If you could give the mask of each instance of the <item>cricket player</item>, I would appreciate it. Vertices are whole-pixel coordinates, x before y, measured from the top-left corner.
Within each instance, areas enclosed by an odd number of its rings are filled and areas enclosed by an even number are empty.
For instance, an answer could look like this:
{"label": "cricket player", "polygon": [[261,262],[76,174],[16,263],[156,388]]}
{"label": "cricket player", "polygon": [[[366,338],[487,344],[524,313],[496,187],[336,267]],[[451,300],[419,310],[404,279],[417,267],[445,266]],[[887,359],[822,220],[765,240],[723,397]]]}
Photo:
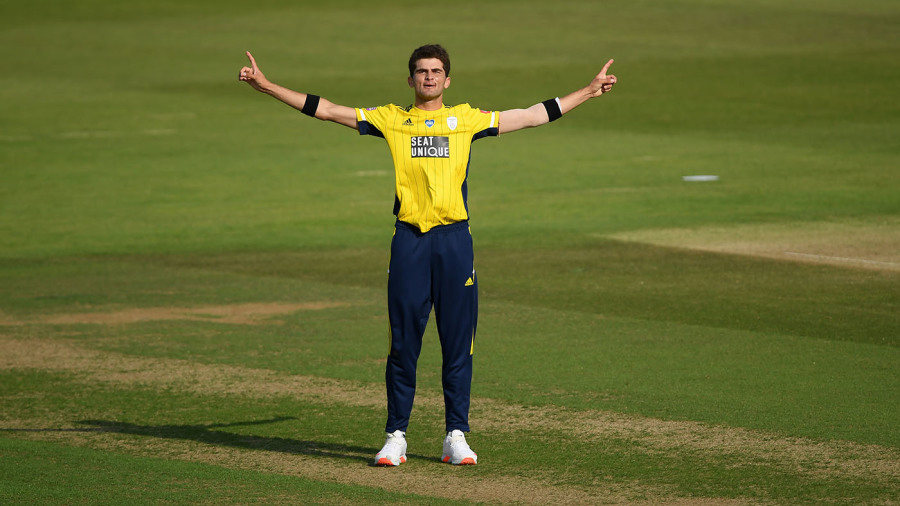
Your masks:
{"label": "cricket player", "polygon": [[388,306],[391,344],[386,366],[387,415],[385,446],[375,455],[375,466],[397,466],[406,461],[406,435],[416,387],[416,367],[429,314],[433,307],[442,350],[442,385],[444,394],[446,435],[444,439],[442,460],[456,465],[475,465],[478,457],[465,440],[465,433],[470,431],[468,418],[477,318],[477,285],[467,204],[470,152],[473,141],[550,123],[588,100],[610,92],[617,78],[607,73],[614,60],[609,60],[588,85],[560,98],[553,98],[524,109],[486,111],[464,104],[448,107],[442,98],[451,83],[449,54],[441,45],[426,45],[415,49],[408,61],[408,85],[414,92],[413,104],[403,107],[392,104],[375,107],[354,108],[336,104],[316,95],[293,91],[267,80],[251,54],[247,52],[250,64],[239,71],[239,80],[312,117],[353,128],[361,134],[385,139],[392,156],[395,170],[395,199],[393,211],[397,218],[391,245],[388,285]]}

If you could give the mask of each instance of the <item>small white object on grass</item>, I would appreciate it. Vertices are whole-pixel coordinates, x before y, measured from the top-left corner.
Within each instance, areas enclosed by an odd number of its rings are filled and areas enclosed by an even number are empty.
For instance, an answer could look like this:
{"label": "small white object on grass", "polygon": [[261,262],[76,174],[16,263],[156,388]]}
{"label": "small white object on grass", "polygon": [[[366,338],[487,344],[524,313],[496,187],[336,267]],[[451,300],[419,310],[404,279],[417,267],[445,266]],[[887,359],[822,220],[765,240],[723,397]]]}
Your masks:
{"label": "small white object on grass", "polygon": [[690,175],[688,176],[683,176],[683,181],[693,182],[706,181],[717,181],[720,177],[716,175]]}

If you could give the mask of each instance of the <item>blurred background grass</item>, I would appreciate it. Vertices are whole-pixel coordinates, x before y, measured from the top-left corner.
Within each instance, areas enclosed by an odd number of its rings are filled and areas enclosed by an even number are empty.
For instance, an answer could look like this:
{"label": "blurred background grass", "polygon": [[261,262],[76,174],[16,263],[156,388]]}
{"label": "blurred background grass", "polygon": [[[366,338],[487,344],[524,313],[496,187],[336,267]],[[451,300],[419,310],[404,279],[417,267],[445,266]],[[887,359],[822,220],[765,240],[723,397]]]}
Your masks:
{"label": "blurred background grass", "polygon": [[[11,257],[36,254],[277,248],[317,245],[382,244],[391,224],[392,181],[390,159],[382,144],[335,125],[320,125],[237,83],[236,74],[250,49],[271,80],[354,106],[409,102],[405,64],[412,47],[431,40],[447,45],[453,57],[453,83],[446,99],[493,109],[523,107],[584,85],[610,56],[621,81],[614,94],[568,114],[565,122],[477,144],[472,158],[470,203],[477,239],[483,244],[515,236],[528,240],[547,235],[719,223],[828,219],[898,213],[897,106],[893,86],[900,74],[896,58],[898,9],[890,2],[866,2],[849,8],[837,2],[747,3],[737,6],[720,2],[569,2],[566,7],[520,2],[461,3],[439,6],[402,2],[373,5],[363,2],[256,2],[252,9],[238,2],[137,2],[118,7],[106,2],[78,3],[44,1],[3,7],[7,24],[0,34],[12,72],[2,76],[0,227],[0,255]],[[717,185],[684,185],[680,176],[697,173],[721,175]]]}

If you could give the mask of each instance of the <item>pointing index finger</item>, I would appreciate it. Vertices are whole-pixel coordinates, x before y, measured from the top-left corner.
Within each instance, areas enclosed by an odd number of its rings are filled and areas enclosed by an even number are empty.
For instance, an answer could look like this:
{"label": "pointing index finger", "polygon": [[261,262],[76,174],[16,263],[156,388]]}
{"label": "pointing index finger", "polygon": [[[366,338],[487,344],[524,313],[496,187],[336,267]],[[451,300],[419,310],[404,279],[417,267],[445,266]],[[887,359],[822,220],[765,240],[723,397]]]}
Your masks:
{"label": "pointing index finger", "polygon": [[252,71],[254,74],[257,73],[259,69],[255,60],[251,53],[247,50],[246,54],[249,59],[251,63]]}
{"label": "pointing index finger", "polygon": [[611,59],[603,66],[603,67],[600,74],[605,76],[608,70],[615,60]]}

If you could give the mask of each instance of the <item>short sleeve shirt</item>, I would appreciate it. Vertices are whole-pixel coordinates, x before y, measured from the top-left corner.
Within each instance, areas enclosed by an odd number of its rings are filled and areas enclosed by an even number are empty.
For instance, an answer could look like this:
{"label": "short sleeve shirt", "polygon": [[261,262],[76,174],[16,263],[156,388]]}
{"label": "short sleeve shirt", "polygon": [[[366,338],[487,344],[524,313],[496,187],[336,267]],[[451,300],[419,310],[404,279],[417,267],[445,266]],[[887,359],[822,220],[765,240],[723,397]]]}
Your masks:
{"label": "short sleeve shirt", "polygon": [[361,135],[373,135],[385,139],[390,149],[395,169],[395,201],[394,212],[399,220],[415,226],[423,233],[436,226],[450,224],[468,219],[467,196],[467,182],[471,145],[478,138],[499,135],[499,112],[480,110],[469,105],[446,106],[436,111],[424,111],[412,106],[406,108],[391,104],[383,106],[356,109],[358,128]]}

